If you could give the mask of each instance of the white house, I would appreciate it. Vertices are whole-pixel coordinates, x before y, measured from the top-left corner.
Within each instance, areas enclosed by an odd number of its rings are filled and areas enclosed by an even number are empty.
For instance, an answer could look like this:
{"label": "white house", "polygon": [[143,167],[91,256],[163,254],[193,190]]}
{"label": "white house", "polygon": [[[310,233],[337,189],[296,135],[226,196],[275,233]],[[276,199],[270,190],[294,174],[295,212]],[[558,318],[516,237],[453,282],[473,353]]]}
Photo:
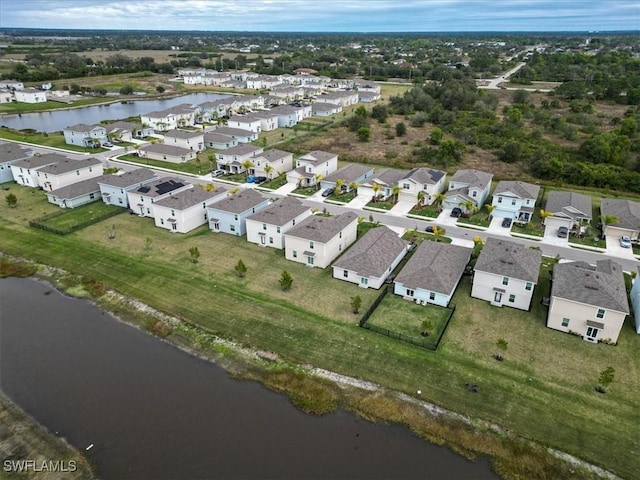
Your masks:
{"label": "white house", "polygon": [[52,164],[46,165],[36,171],[36,175],[38,186],[47,191],[52,191],[77,182],[103,175],[103,166],[101,161],[96,158],[91,157],[85,159],[75,160],[67,158]]}
{"label": "white house", "polygon": [[207,223],[208,219],[207,212],[207,207],[226,196],[226,189],[222,188],[212,191],[208,191],[203,188],[196,187],[178,192],[155,201],[153,208],[153,214],[156,227],[164,228],[172,232],[187,233],[196,228]]}
{"label": "white house", "polygon": [[312,215],[285,233],[285,258],[311,267],[325,268],[357,239],[357,226],[358,216],[351,211],[337,216],[330,216]]}
{"label": "white house", "polygon": [[143,138],[154,134],[154,130],[150,127],[143,127],[142,125],[130,122],[125,122],[117,121],[119,122],[114,122],[105,126],[109,138],[118,141],[130,142],[135,138]]}
{"label": "white house", "polygon": [[98,183],[102,177],[91,178],[59,188],[55,190],[46,192],[48,201],[62,208],[74,208],[100,200],[100,188]]}
{"label": "white house", "polygon": [[339,104],[328,103],[322,102],[314,102],[312,105],[312,114],[315,116],[323,116],[325,117],[334,115],[340,113],[342,110],[342,106]]}
{"label": "white house", "polygon": [[[584,262],[569,262],[556,264],[553,270],[553,278],[547,322],[549,328],[579,335],[585,340],[595,343],[599,342],[616,343],[629,309],[622,266],[610,259],[596,261],[595,267]],[[635,295],[632,287],[632,302]]]}
{"label": "white house", "polygon": [[247,241],[258,245],[280,249],[284,249],[284,234],[312,214],[309,207],[303,205],[301,201],[292,197],[285,197],[274,202],[269,206],[246,218],[246,227]]}
{"label": "white house", "polygon": [[347,192],[351,190],[354,184],[358,185],[364,182],[374,174],[374,168],[368,165],[352,163],[354,164],[349,164],[321,179],[321,188],[325,189],[330,188],[336,188],[339,182],[340,183],[342,192],[337,193]]}
{"label": "white house", "polygon": [[493,193],[492,204],[495,208],[492,212],[493,216],[499,218],[509,218],[518,222],[526,223],[530,222],[533,216],[538,195],[541,186],[519,181],[502,181],[498,183]]}
{"label": "white house", "polygon": [[242,144],[225,150],[219,151],[216,155],[218,169],[221,169],[233,173],[243,173],[248,169],[242,164],[246,161],[250,161],[254,166],[254,158],[263,153],[263,148],[250,144]]}
{"label": "white house", "polygon": [[140,116],[141,122],[143,126],[148,126],[154,129],[154,131],[166,131],[188,126],[195,126],[197,117],[202,114],[202,107],[186,104],[182,104],[161,111],[151,112]]}
{"label": "white house", "polygon": [[471,201],[478,210],[482,207],[489,195],[493,176],[492,174],[473,169],[459,170],[450,178],[448,191],[445,194],[446,198],[443,202],[443,208],[447,208],[451,209],[457,207],[466,210],[463,206],[465,202]]}
{"label": "white house", "polygon": [[293,153],[276,149],[271,149],[259,154],[251,159],[254,165],[250,170],[251,173],[257,176],[265,176],[268,178],[274,178],[281,174],[289,171],[293,169]]}
{"label": "white house", "polygon": [[108,142],[107,129],[100,125],[94,125],[78,124],[76,125],[67,127],[62,131],[65,139],[65,143],[83,147],[96,147]]}
{"label": "white house", "polygon": [[34,153],[33,151],[22,146],[22,145],[11,142],[0,142],[0,184],[3,183],[15,180],[10,166],[19,160],[32,157]]}
{"label": "white house", "polygon": [[399,185],[404,178],[408,175],[409,171],[390,168],[384,168],[376,171],[375,170],[373,175],[359,185],[358,190],[358,195],[366,196],[372,199],[376,197],[383,201],[392,195],[394,187]]}
{"label": "white house", "polygon": [[129,206],[131,211],[141,216],[150,217],[154,217],[153,209],[155,202],[173,194],[189,189],[193,188],[192,184],[178,178],[164,177],[126,192]]}
{"label": "white house", "polygon": [[35,156],[17,160],[9,165],[13,177],[18,184],[36,188],[40,186],[38,182],[37,171],[45,166],[57,163],[66,160],[68,158],[58,154],[45,154],[47,155]]}
{"label": "white house", "polygon": [[201,131],[171,130],[164,134],[164,144],[179,147],[197,152],[201,152],[204,148],[204,133]]}
{"label": "white house", "polygon": [[46,92],[32,88],[26,88],[21,90],[16,90],[13,92],[16,102],[31,103],[43,103],[47,101]]}
{"label": "white house", "polygon": [[603,232],[606,237],[617,239],[623,236],[628,236],[632,239],[638,239],[640,231],[640,203],[631,200],[603,198],[600,206],[601,218],[614,217],[617,221],[607,223],[603,220]]}
{"label": "white house", "polygon": [[271,200],[263,196],[257,191],[253,189],[243,189],[217,202],[208,209],[209,228],[215,233],[221,232],[242,237],[246,232],[246,219],[250,216],[262,210],[268,206]]}
{"label": "white house", "polygon": [[121,206],[125,208],[129,207],[127,192],[131,191],[157,180],[157,175],[152,170],[145,168],[139,168],[134,170],[113,175],[105,175],[98,180],[101,197],[105,204]]}
{"label": "white house", "polygon": [[376,228],[371,229],[343,254],[332,266],[334,278],[357,284],[361,287],[379,289],[384,283],[387,278],[408,252],[409,248],[409,242],[403,240],[393,231],[384,225]]}
{"label": "white house", "polygon": [[290,106],[286,105],[281,105],[271,109],[270,112],[277,115],[278,119],[278,128],[290,128],[296,125],[299,121],[298,117],[298,113],[296,109]]}
{"label": "white house", "polygon": [[12,90],[20,90],[24,89],[24,83],[16,80],[0,80],[0,88]]}
{"label": "white house", "polygon": [[251,118],[260,120],[260,127],[262,132],[272,131],[278,128],[278,117],[277,113],[273,113],[269,111],[258,111],[253,113],[248,116]]}
{"label": "white house", "polygon": [[400,188],[398,196],[398,201],[403,201],[417,204],[420,196],[422,205],[431,205],[435,200],[436,194],[442,193],[446,186],[446,173],[442,171],[430,168],[415,168],[408,172],[397,184]]}
{"label": "white house", "polygon": [[637,334],[640,334],[640,274],[640,270],[635,271],[637,274],[633,281],[632,290],[631,288],[630,297],[633,308],[633,313],[635,324],[635,329]]}
{"label": "white house", "polygon": [[316,185],[318,181],[337,170],[338,158],[337,154],[316,150],[302,156],[295,160],[295,169],[287,173],[286,177],[288,183],[294,183],[300,186],[309,186]]}
{"label": "white house", "polygon": [[507,306],[523,310],[529,310],[535,287],[538,281],[541,259],[541,250],[534,248],[530,248],[516,242],[489,237],[486,242],[477,260],[474,271],[471,297],[488,301],[495,306]]}
{"label": "white house", "polygon": [[412,256],[395,278],[394,285],[394,293],[422,305],[432,304],[447,307],[461,279],[465,269],[471,257],[472,249],[456,245],[430,241],[423,241],[417,248]]}
{"label": "white house", "polygon": [[358,101],[361,103],[371,103],[381,99],[381,92],[365,91],[358,91]]}
{"label": "white house", "polygon": [[243,116],[239,115],[235,115],[230,117],[227,121],[227,126],[232,128],[236,128],[250,131],[256,133],[260,133],[262,130],[262,123],[261,119],[253,117],[250,115]]}
{"label": "white house", "polygon": [[11,92],[7,90],[1,89],[0,90],[0,104],[13,102],[13,96]]}
{"label": "white house", "polygon": [[248,143],[254,141],[258,139],[258,133],[247,130],[229,127],[220,127],[212,131],[214,133],[228,136],[234,139],[239,143]]}
{"label": "white house", "polygon": [[358,103],[358,91],[336,91],[330,93],[324,94],[318,97],[318,100],[324,103],[331,103],[340,105],[343,107],[354,105]]}
{"label": "white house", "polygon": [[171,145],[161,144],[149,144],[138,149],[138,156],[141,158],[146,158],[173,163],[184,163],[197,157],[197,152],[186,148]]}
{"label": "white house", "polygon": [[206,148],[212,148],[218,150],[225,150],[238,145],[238,141],[230,136],[220,134],[213,132],[204,132],[204,144]]}

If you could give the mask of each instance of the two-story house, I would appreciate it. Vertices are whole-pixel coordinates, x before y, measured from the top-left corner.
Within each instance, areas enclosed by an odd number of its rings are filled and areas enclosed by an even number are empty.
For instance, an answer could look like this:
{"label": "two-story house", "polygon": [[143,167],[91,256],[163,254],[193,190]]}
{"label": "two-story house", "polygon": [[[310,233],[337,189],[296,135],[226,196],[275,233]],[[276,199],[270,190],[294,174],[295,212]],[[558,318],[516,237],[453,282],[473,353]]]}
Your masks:
{"label": "two-story house", "polygon": [[197,157],[197,152],[190,149],[176,146],[163,144],[149,144],[138,149],[138,156],[141,158],[146,158],[163,161],[171,163],[184,163]]}
{"label": "two-story house", "polygon": [[241,236],[247,233],[246,219],[250,216],[266,208],[270,203],[270,199],[261,195],[260,193],[253,189],[244,189],[232,194],[210,206],[207,212],[208,216],[209,228],[216,233],[220,232],[238,236]]}
{"label": "two-story house", "polygon": [[63,129],[63,134],[65,139],[65,143],[82,147],[98,147],[108,142],[107,130],[104,126],[98,125],[77,124]]}
{"label": "two-story house", "polygon": [[397,184],[400,188],[397,200],[412,203],[420,203],[423,205],[431,205],[435,200],[435,195],[443,192],[446,186],[446,172],[430,168],[420,167],[422,168],[415,168],[408,172]]}
{"label": "two-story house", "polygon": [[489,195],[491,187],[491,183],[493,175],[489,173],[473,169],[463,169],[456,172],[450,179],[448,190],[445,194],[445,199],[442,204],[445,209],[461,208],[464,211],[468,210],[464,206],[468,201],[472,202],[476,209],[481,209]]}
{"label": "two-story house", "polygon": [[340,183],[342,192],[347,192],[351,190],[353,185],[358,185],[370,178],[374,173],[374,168],[368,165],[358,164],[353,163],[345,166],[321,179],[321,188],[325,189],[330,188],[336,188],[338,182]]}
{"label": "two-story house", "polygon": [[331,216],[313,215],[307,218],[285,233],[285,259],[304,264],[310,267],[326,268],[344,251],[356,240],[358,216],[351,211],[337,216]]}
{"label": "two-story house", "polygon": [[599,341],[616,343],[625,319],[629,312],[629,307],[622,266],[610,259],[596,261],[595,267],[585,262],[569,262],[556,264],[553,270],[553,277],[547,323],[549,328],[579,335],[585,340],[595,343]]}
{"label": "two-story house", "polygon": [[254,165],[250,170],[251,173],[257,176],[264,176],[268,178],[274,178],[281,174],[289,171],[293,169],[293,153],[276,149],[272,149],[264,152],[251,159]]}
{"label": "two-story house", "polygon": [[141,115],[140,118],[142,125],[151,127],[156,131],[164,132],[182,127],[191,126],[195,126],[197,117],[202,114],[202,108],[191,104],[182,104],[163,110],[149,113]]}
{"label": "two-story house", "polygon": [[46,166],[54,164],[68,159],[68,158],[58,154],[47,154],[43,155],[38,155],[17,160],[8,165],[10,169],[13,177],[18,184],[36,188],[40,186],[37,175],[38,170]]}
{"label": "two-story house", "polygon": [[235,115],[230,117],[227,121],[227,126],[232,128],[236,128],[250,131],[256,133],[260,133],[262,130],[262,124],[261,119],[248,115],[243,116],[239,115]]}
{"label": "two-story house", "polygon": [[100,189],[98,182],[105,176],[103,176],[83,180],[51,191],[46,192],[48,201],[62,208],[74,208],[100,200]]}
{"label": "two-story house", "polygon": [[154,181],[159,177],[152,170],[145,168],[139,168],[134,170],[113,175],[106,175],[100,178],[98,183],[102,199],[105,204],[121,206],[125,208],[129,207],[127,192],[143,186]]}
{"label": "two-story house", "polygon": [[164,134],[164,144],[179,147],[197,152],[204,150],[204,133],[201,131],[171,130]]}
{"label": "two-story house", "polygon": [[374,172],[374,175],[365,180],[358,188],[358,195],[366,196],[372,199],[385,200],[393,194],[394,187],[399,186],[401,182],[409,173],[407,170],[402,170],[390,168],[383,168]]}
{"label": "two-story house", "polygon": [[295,160],[295,169],[287,173],[286,177],[288,183],[294,183],[300,186],[304,187],[316,185],[318,181],[337,170],[338,158],[337,154],[316,150],[302,156]]}
{"label": "two-story house", "polygon": [[535,287],[538,282],[542,253],[539,249],[531,248],[515,242],[489,237],[486,242],[478,258],[474,270],[471,297],[488,301],[495,306],[506,306],[529,311]]}
{"label": "two-story house", "polygon": [[242,129],[225,126],[216,129],[211,132],[221,135],[225,135],[230,137],[234,139],[239,143],[249,143],[258,139],[259,134],[257,132],[253,132],[249,130]]}
{"label": "two-story house", "polygon": [[[254,164],[255,157],[263,153],[263,148],[250,144],[241,144],[234,147],[221,151],[216,154],[217,164],[217,168],[234,174],[241,173],[254,168],[255,162]],[[247,168],[245,162],[251,163],[251,167]]]}
{"label": "two-story house", "polygon": [[492,204],[495,207],[491,215],[497,218],[509,218],[517,222],[526,223],[530,222],[533,216],[536,202],[540,191],[540,186],[520,181],[500,181],[497,185],[493,193]]}
{"label": "two-story house", "polygon": [[86,159],[76,160],[66,158],[60,161],[46,165],[36,171],[36,176],[39,187],[46,191],[52,191],[80,181],[101,176],[103,173],[103,166],[101,161],[96,158],[91,157]]}
{"label": "two-story house", "polygon": [[218,150],[225,150],[238,145],[238,141],[234,138],[230,136],[226,135],[219,134],[214,131],[209,132],[205,132],[203,136],[204,140],[204,144],[206,148],[210,148]]}
{"label": "two-story house", "polygon": [[162,178],[130,190],[126,192],[129,206],[131,211],[141,216],[154,218],[153,209],[155,202],[173,194],[189,189],[193,188],[193,185],[178,178],[166,177]]}
{"label": "two-story house", "polygon": [[156,226],[173,232],[186,233],[208,222],[207,207],[226,196],[226,189],[222,188],[211,191],[198,187],[189,189],[178,192],[155,201],[153,208],[153,214]]}
{"label": "two-story house", "polygon": [[34,152],[33,151],[15,143],[5,142],[0,142],[0,183],[3,183],[15,180],[10,166],[19,160],[33,157]]}
{"label": "two-story house", "polygon": [[247,241],[253,243],[264,246],[280,249],[284,249],[284,234],[297,224],[312,214],[309,207],[303,205],[301,201],[292,197],[285,197],[274,202],[269,206],[246,218],[246,227]]}
{"label": "two-story house", "polygon": [[269,111],[258,111],[253,113],[249,115],[251,118],[260,120],[260,127],[263,132],[272,131],[278,128],[278,117],[277,113],[273,113]]}

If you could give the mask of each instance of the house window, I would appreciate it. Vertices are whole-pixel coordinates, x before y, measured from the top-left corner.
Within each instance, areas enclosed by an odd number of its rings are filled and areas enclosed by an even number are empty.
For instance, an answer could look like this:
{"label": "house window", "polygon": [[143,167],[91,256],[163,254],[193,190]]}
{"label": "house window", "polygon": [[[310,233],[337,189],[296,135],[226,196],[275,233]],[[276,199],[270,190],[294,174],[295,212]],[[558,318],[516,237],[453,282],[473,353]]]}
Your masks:
{"label": "house window", "polygon": [[235,232],[236,228],[235,229],[235,225],[230,225],[230,231]]}
{"label": "house window", "polygon": [[562,327],[568,327],[569,323],[569,318],[566,318],[566,317],[562,319]]}
{"label": "house window", "polygon": [[89,172],[92,172],[92,167],[89,167]]}
{"label": "house window", "polygon": [[79,170],[76,170],[76,175],[79,176],[80,174]]}
{"label": "house window", "polygon": [[281,227],[278,226],[276,229],[277,233],[281,233]]}
{"label": "house window", "polygon": [[525,288],[527,291],[531,291],[533,286],[532,282],[527,282]]}
{"label": "house window", "polygon": [[514,294],[510,294],[509,297],[509,301],[510,303],[514,303],[515,302],[515,298],[516,298]]}
{"label": "house window", "polygon": [[[292,225],[295,226],[295,224],[296,220],[294,219],[293,218]],[[278,231],[279,233],[279,230]]]}
{"label": "house window", "polygon": [[430,292],[429,296],[429,300],[433,301],[434,299],[435,301],[435,294],[434,292]]}
{"label": "house window", "polygon": [[164,225],[164,221],[165,220],[161,219],[161,225]]}
{"label": "house window", "polygon": [[118,200],[120,204],[123,204],[123,200],[124,199],[120,198]]}
{"label": "house window", "polygon": [[605,314],[605,310],[603,309],[598,309],[596,316],[599,320],[600,319],[604,318]]}
{"label": "house window", "polygon": [[94,193],[90,193],[89,197],[90,199],[94,199],[95,198],[95,194]]}
{"label": "house window", "polygon": [[238,215],[234,215],[234,220],[237,221],[238,219]]}
{"label": "house window", "polygon": [[516,200],[514,199],[512,199],[512,206],[515,206],[516,204]]}
{"label": "house window", "polygon": [[297,258],[298,257],[297,252],[298,251],[293,251],[292,253],[292,257],[295,258]]}
{"label": "house window", "polygon": [[503,277],[502,282],[503,285],[508,285],[509,281],[509,278],[507,277]]}
{"label": "house window", "polygon": [[344,278],[348,278],[349,274],[348,270],[344,270],[343,272],[343,276]]}
{"label": "house window", "polygon": [[502,197],[498,197],[498,203],[502,203]]}
{"label": "house window", "polygon": [[175,216],[175,212],[172,208],[171,213],[172,214],[170,215]]}
{"label": "house window", "polygon": [[415,292],[413,291],[415,290],[410,289],[406,289],[406,296],[413,297]]}
{"label": "house window", "polygon": [[403,183],[403,189],[409,190],[410,188],[410,184],[408,183]]}
{"label": "house window", "polygon": [[314,242],[312,241],[309,242],[309,247],[310,249],[314,249]]}
{"label": "house window", "polygon": [[202,208],[206,208],[206,203],[203,202],[202,206],[204,207]]}
{"label": "house window", "polygon": [[272,244],[274,243],[273,238],[274,237],[269,237],[269,243]]}
{"label": "house window", "polygon": [[150,214],[150,210],[151,209],[147,208],[147,214]]}
{"label": "house window", "polygon": [[362,277],[361,278],[361,282],[360,280],[361,285],[366,285],[364,286],[368,285],[368,278]]}
{"label": "house window", "polygon": [[141,203],[142,202],[144,202],[144,198],[142,195],[140,198]]}
{"label": "house window", "polygon": [[262,226],[263,230],[266,230],[267,228],[266,223],[263,223]]}
{"label": "house window", "polygon": [[314,258],[312,256],[308,256],[307,259],[307,264],[312,266],[313,264],[314,266]]}
{"label": "house window", "polygon": [[342,238],[342,231],[340,231],[339,234],[339,238]]}

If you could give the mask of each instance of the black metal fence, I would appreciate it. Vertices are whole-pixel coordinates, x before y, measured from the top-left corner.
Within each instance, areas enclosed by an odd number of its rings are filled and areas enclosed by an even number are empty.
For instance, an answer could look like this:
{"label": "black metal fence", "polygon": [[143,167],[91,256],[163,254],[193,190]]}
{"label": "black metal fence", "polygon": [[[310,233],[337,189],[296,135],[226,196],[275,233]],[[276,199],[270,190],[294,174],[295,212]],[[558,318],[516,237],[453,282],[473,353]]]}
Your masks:
{"label": "black metal fence", "polygon": [[70,211],[54,212],[29,221],[29,226],[60,235],[66,235],[117,215],[127,211],[125,208],[116,208],[103,214],[80,223],[75,223],[66,228],[58,228],[47,225],[46,221],[70,213]]}

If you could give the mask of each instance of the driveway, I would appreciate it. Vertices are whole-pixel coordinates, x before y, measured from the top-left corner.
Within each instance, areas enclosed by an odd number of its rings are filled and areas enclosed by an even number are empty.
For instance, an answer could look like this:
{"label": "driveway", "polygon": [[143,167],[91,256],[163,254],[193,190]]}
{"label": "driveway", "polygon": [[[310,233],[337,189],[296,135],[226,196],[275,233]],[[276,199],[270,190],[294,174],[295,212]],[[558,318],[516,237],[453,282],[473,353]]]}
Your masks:
{"label": "driveway", "polygon": [[273,193],[273,194],[282,196],[286,196],[294,190],[296,189],[297,185],[296,183],[288,183],[271,192]]}
{"label": "driveway", "polygon": [[399,201],[389,210],[388,214],[400,216],[406,215],[414,206],[416,202],[403,201]]}
{"label": "driveway", "polygon": [[612,256],[624,258],[631,259],[635,258],[633,252],[633,248],[623,248],[620,244],[619,237],[611,236],[605,237],[606,243],[606,254]]}
{"label": "driveway", "polygon": [[565,239],[557,236],[558,229],[555,225],[550,225],[545,227],[545,232],[543,238],[543,242],[553,245],[562,246],[568,246],[568,235]]}
{"label": "driveway", "polygon": [[444,208],[437,218],[435,223],[440,226],[456,226],[458,218],[454,217],[451,217],[451,213],[452,209],[448,209]]}
{"label": "driveway", "polygon": [[346,205],[347,206],[351,208],[359,209],[363,209],[371,199],[372,198],[368,195],[357,195],[355,198]]}
{"label": "driveway", "polygon": [[502,227],[502,222],[505,218],[497,217],[493,217],[491,222],[489,226],[485,232],[490,233],[496,235],[510,236],[511,228]]}

